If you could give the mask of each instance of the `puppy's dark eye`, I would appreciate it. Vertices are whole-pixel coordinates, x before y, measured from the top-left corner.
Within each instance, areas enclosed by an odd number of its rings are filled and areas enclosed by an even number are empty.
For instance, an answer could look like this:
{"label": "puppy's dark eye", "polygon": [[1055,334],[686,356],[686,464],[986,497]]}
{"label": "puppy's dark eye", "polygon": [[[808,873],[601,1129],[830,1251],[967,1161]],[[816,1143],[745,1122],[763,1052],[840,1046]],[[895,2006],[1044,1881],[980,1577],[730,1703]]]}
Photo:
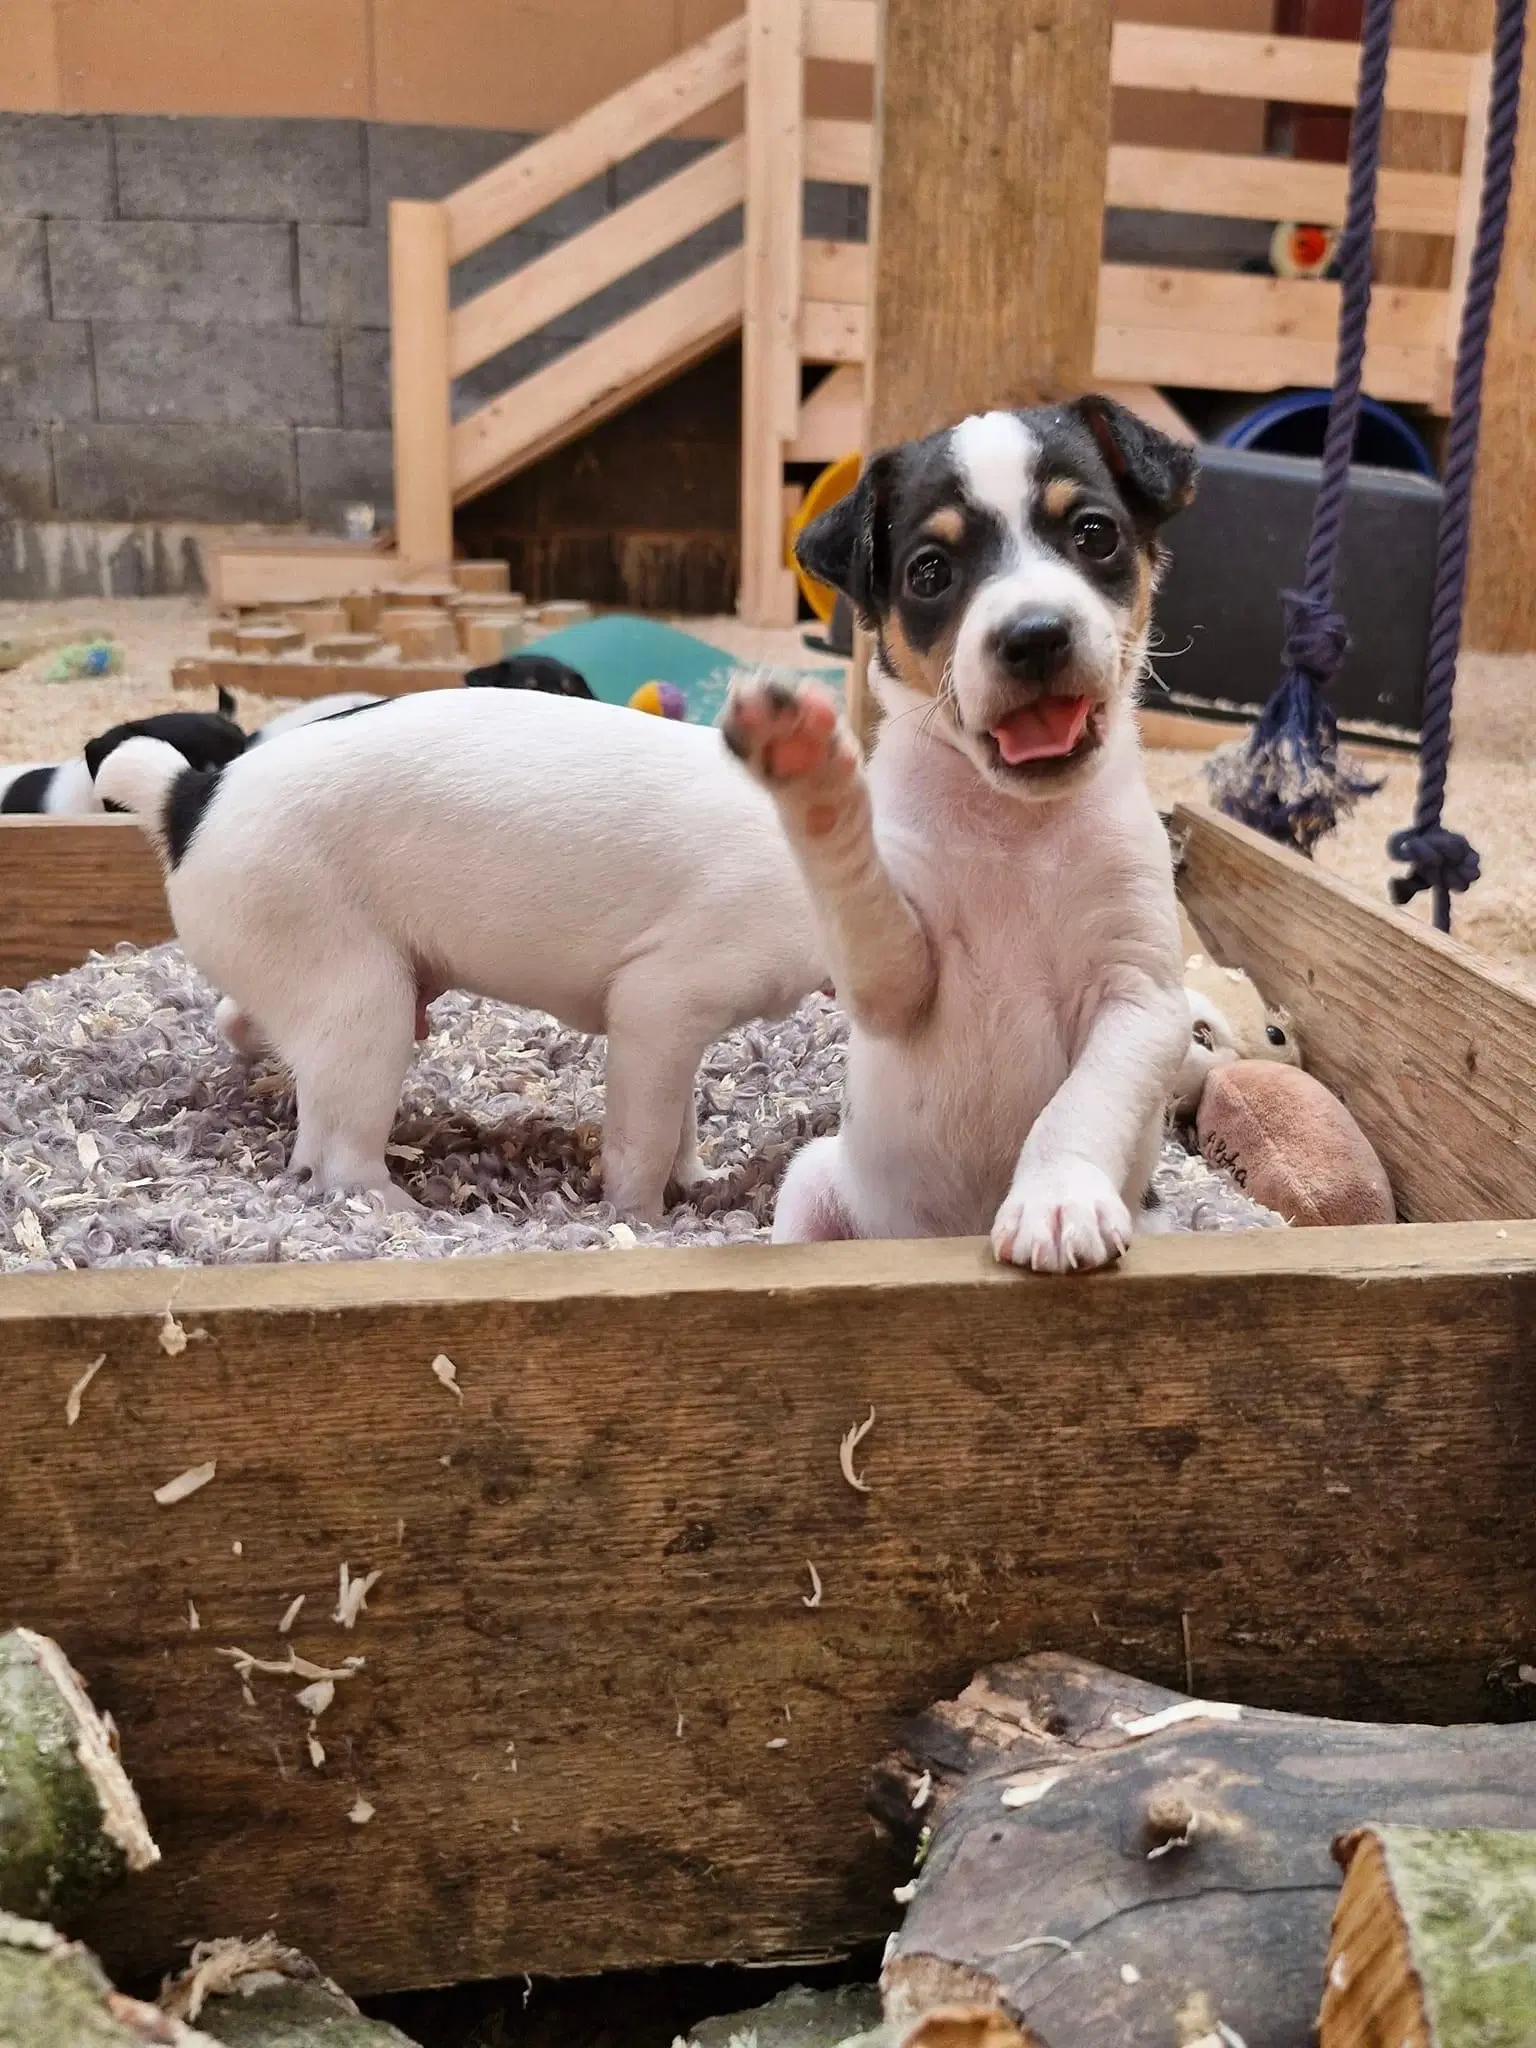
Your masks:
{"label": "puppy's dark eye", "polygon": [[1271,1024],[1266,1027],[1266,1037],[1271,1045],[1278,1047],[1284,1046],[1287,1042],[1287,1035],[1283,1028],[1275,1024]]}
{"label": "puppy's dark eye", "polygon": [[1113,520],[1101,514],[1084,513],[1073,522],[1072,537],[1074,546],[1092,560],[1101,561],[1109,559],[1117,551],[1120,541],[1119,531]]}
{"label": "puppy's dark eye", "polygon": [[944,593],[954,580],[951,565],[944,554],[934,547],[922,550],[909,561],[905,574],[906,587],[910,594],[920,599],[933,599]]}

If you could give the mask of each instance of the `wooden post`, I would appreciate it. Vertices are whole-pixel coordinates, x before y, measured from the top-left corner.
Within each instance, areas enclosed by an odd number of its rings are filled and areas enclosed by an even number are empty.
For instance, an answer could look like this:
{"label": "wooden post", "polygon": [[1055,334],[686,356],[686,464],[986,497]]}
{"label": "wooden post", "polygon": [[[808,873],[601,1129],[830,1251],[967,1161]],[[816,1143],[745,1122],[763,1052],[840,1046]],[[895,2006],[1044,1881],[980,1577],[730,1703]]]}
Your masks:
{"label": "wooden post", "polygon": [[1076,394],[1089,386],[1092,373],[1110,118],[1110,3],[1102,0],[949,0],[938,16],[930,0],[884,0],[878,61],[869,380],[871,448],[930,430],[977,410]]}
{"label": "wooden post", "polygon": [[803,199],[804,0],[749,0],[746,105],[747,174],[745,300],[743,330],[743,422],[740,614],[758,625],[792,625],[797,615],[795,584],[784,555],[783,465],[785,445],[797,436],[800,407],[799,305]]}
{"label": "wooden post", "polygon": [[1524,81],[1524,105],[1503,262],[1486,367],[1465,638],[1467,647],[1500,653],[1536,650],[1536,532],[1529,511],[1536,498],[1536,254],[1536,37],[1527,45]]}
{"label": "wooden post", "polygon": [[[1110,119],[1110,0],[947,0],[941,23],[929,0],[882,0],[877,67],[866,449],[927,432],[979,410],[1080,393],[1092,379]],[[849,689],[849,719],[868,744],[878,712],[866,682],[869,648],[859,634]]]}
{"label": "wooden post", "polygon": [[397,551],[408,568],[441,566],[451,561],[453,541],[450,436],[448,212],[440,203],[396,200],[389,210],[393,433]]}

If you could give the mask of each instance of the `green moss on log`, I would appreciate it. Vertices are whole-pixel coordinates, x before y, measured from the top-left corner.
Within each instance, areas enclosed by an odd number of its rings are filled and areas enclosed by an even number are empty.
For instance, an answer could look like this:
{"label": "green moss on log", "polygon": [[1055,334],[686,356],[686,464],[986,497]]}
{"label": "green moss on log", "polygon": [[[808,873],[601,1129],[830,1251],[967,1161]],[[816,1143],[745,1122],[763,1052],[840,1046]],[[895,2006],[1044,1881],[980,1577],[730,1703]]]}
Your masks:
{"label": "green moss on log", "polygon": [[1536,2041],[1536,1832],[1384,1826],[1369,1830],[1380,1842],[1396,1904],[1406,1927],[1435,2048],[1530,2048]]}
{"label": "green moss on log", "polygon": [[159,2044],[159,2048],[212,2048],[205,2035],[166,2017],[159,2010],[115,1993],[95,1957],[45,1924],[0,1913],[0,2042],[7,2048],[146,2048],[146,2044]]}
{"label": "green moss on log", "polygon": [[159,1858],[132,1787],[117,1758],[107,1729],[57,1644],[28,1630],[18,1629],[0,1637],[0,1912],[69,1924],[82,1907],[121,1881],[128,1872],[148,1867]]}
{"label": "green moss on log", "polygon": [[194,2022],[203,2032],[227,2048],[417,2048],[392,2025],[365,2018],[347,1995],[300,1952],[282,1947],[273,1936],[265,1936],[252,1943],[228,1939],[198,1945],[187,1971],[162,1989],[161,2002],[166,2011]]}

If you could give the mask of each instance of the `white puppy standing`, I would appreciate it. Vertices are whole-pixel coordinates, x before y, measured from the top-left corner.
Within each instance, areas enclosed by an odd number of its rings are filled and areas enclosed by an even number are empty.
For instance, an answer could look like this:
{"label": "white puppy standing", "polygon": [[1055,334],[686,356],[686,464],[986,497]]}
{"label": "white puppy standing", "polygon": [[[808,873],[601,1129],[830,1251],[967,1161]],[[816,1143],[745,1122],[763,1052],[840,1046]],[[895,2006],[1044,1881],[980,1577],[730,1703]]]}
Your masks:
{"label": "white puppy standing", "polygon": [[217,772],[193,773],[166,745],[130,740],[100,770],[99,793],[135,812],[163,855],[175,928],[192,962],[225,994],[219,1021],[234,1044],[264,1039],[295,1073],[300,1125],[291,1164],[325,1189],[377,1189],[392,1208],[413,1206],[388,1177],[385,1149],[425,1001],[451,987],[546,1011],[578,1030],[608,1033],[604,1190],[616,1207],[643,1220],[659,1217],[668,1179],[686,1188],[706,1178],[697,1156],[694,1081],[704,1049],[736,1024],[785,1013],[826,978],[821,943],[804,885],[768,800],[745,783],[714,732],[606,705],[519,691],[482,689],[409,695],[289,730]]}
{"label": "white puppy standing", "polygon": [[842,1131],[796,1155],[778,1200],[776,1240],[952,1235],[990,1230],[998,1258],[1049,1272],[1104,1265],[1126,1249],[1155,1164],[1164,1104],[1189,1039],[1170,851],[1141,772],[1134,714],[1159,553],[1156,529],[1192,495],[1194,456],[1105,399],[985,416],[873,459],[855,492],[806,530],[799,553],[809,571],[846,593],[878,643],[870,674],[886,714],[867,774],[830,698],[816,688],[741,678],[723,719],[727,742],[772,793],[825,930],[834,980],[853,1025]]}

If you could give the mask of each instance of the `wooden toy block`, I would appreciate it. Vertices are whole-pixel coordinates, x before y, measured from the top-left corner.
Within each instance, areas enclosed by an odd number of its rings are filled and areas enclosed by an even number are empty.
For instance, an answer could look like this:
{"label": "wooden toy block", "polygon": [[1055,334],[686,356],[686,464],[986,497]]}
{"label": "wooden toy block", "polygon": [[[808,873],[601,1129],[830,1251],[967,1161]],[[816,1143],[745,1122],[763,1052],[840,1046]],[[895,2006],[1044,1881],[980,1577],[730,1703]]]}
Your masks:
{"label": "wooden toy block", "polygon": [[380,589],[350,594],[343,597],[342,602],[350,630],[354,633],[372,633],[376,631],[379,619],[388,602]]}
{"label": "wooden toy block", "polygon": [[452,580],[460,592],[486,595],[505,594],[510,591],[510,568],[504,560],[473,560],[455,562],[451,569]]}
{"label": "wooden toy block", "polygon": [[287,623],[301,634],[307,643],[317,638],[346,633],[350,630],[350,624],[345,607],[340,602],[302,606],[291,611],[287,614]]}
{"label": "wooden toy block", "polygon": [[316,661],[360,661],[377,652],[382,644],[380,636],[373,633],[340,632],[315,639],[310,644],[310,654]]}
{"label": "wooden toy block", "polygon": [[392,607],[382,613],[378,622],[378,630],[383,639],[398,648],[402,659],[416,661],[453,658],[459,649],[452,619],[443,609]]}
{"label": "wooden toy block", "polygon": [[238,626],[235,635],[235,649],[242,655],[275,655],[303,649],[304,634],[290,625],[264,624]]}
{"label": "wooden toy block", "polygon": [[460,648],[472,666],[497,662],[521,647],[523,639],[522,620],[501,615],[481,616],[460,613],[456,621]]}

